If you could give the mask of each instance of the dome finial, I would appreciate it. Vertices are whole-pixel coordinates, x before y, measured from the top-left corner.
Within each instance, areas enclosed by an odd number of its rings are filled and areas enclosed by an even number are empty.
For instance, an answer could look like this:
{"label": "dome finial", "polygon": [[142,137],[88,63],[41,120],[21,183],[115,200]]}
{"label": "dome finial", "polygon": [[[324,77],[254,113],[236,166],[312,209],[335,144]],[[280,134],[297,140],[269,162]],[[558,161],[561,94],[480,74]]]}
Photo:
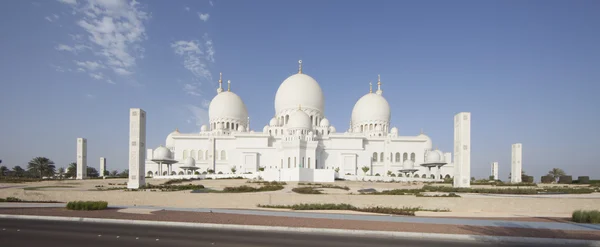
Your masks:
{"label": "dome finial", "polygon": [[299,60],[298,63],[299,63],[299,67],[298,74],[302,74],[302,60]]}
{"label": "dome finial", "polygon": [[175,131],[175,132],[179,133],[179,131],[177,127]]}
{"label": "dome finial", "polygon": [[218,93],[221,93],[223,91],[222,86],[222,74],[220,71],[219,76],[220,74],[219,78],[219,82],[218,80],[219,86],[219,88],[217,90]]}
{"label": "dome finial", "polygon": [[372,82],[369,82],[369,87],[370,85],[369,92],[370,93],[372,93]]}
{"label": "dome finial", "polygon": [[226,91],[230,91],[230,85],[231,83],[229,79],[228,82],[228,90]]}
{"label": "dome finial", "polygon": [[382,93],[381,86],[380,75],[378,75],[378,81],[377,86],[378,84],[378,89],[376,93],[381,95]]}

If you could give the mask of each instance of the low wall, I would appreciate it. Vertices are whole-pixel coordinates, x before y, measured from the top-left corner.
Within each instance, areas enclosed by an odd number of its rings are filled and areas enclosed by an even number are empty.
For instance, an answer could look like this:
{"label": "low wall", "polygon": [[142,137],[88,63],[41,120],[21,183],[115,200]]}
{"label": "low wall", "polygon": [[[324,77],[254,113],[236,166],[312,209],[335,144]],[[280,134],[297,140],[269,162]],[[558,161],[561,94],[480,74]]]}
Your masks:
{"label": "low wall", "polygon": [[266,181],[287,181],[310,182],[335,182],[335,176],[333,170],[321,169],[299,168],[290,168],[288,169],[270,170],[259,172],[261,178]]}

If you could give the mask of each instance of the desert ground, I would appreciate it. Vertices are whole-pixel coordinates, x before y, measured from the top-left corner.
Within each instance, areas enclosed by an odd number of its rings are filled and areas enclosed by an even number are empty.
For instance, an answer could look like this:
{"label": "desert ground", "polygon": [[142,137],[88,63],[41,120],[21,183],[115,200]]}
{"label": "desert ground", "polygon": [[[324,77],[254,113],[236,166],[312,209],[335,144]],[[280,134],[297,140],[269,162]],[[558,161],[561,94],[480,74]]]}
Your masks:
{"label": "desert ground", "polygon": [[[343,181],[337,181],[331,184],[350,187],[349,191],[338,189],[323,189],[324,194],[297,194],[291,190],[298,186],[298,182],[288,182],[284,189],[279,191],[248,193],[191,193],[187,191],[164,192],[154,191],[126,191],[120,190],[98,191],[97,186],[105,188],[124,187],[127,179],[92,179],[88,180],[61,180],[12,184],[0,184],[0,198],[15,197],[23,200],[40,201],[56,201],[65,202],[79,200],[101,200],[108,201],[110,206],[145,206],[191,208],[211,208],[256,209],[258,204],[277,205],[287,205],[301,203],[345,203],[360,207],[380,206],[395,207],[420,207],[428,209],[447,209],[451,212],[417,212],[421,216],[502,217],[569,217],[574,210],[600,210],[600,193],[564,195],[506,195],[484,194],[460,194],[461,198],[445,197],[416,197],[412,195],[360,195],[357,190],[371,188],[379,190],[419,188],[424,185],[420,183],[394,183]],[[207,179],[183,183],[201,184],[210,189],[220,190],[225,187],[242,185],[259,186],[259,184],[247,183],[247,179],[237,179],[215,180]],[[168,180],[147,179],[146,182],[152,184],[161,184]],[[448,183],[439,186],[450,186]]]}

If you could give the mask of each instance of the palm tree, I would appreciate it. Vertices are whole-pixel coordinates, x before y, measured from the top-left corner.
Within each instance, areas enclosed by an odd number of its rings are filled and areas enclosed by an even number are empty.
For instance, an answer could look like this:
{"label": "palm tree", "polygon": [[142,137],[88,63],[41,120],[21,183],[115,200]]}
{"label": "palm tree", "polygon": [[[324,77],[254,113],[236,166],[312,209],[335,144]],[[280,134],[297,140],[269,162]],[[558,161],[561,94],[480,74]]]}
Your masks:
{"label": "palm tree", "polygon": [[25,171],[22,167],[18,166],[14,166],[16,167],[13,167],[14,176],[19,177],[23,177],[25,175]]}
{"label": "palm tree", "polygon": [[365,175],[366,175],[366,173],[371,169],[369,167],[365,166],[363,167],[362,168],[362,169]]}
{"label": "palm tree", "polygon": [[28,170],[34,173],[39,173],[40,178],[43,178],[43,175],[49,173],[50,171],[53,176],[54,174],[55,167],[53,161],[45,157],[36,157],[31,160],[28,164]]}
{"label": "palm tree", "polygon": [[61,166],[58,170],[58,173],[59,179],[63,179],[65,174],[65,169],[62,167]]}
{"label": "palm tree", "polygon": [[552,177],[557,183],[561,175],[562,176],[566,175],[566,174],[562,169],[558,168],[554,168],[548,172],[548,176]]}
{"label": "palm tree", "polygon": [[67,166],[66,174],[65,172],[65,177],[70,178],[75,177],[76,175],[77,168],[77,164],[73,162]]}
{"label": "palm tree", "polygon": [[6,166],[0,166],[0,177],[2,177],[6,175],[9,170]]}

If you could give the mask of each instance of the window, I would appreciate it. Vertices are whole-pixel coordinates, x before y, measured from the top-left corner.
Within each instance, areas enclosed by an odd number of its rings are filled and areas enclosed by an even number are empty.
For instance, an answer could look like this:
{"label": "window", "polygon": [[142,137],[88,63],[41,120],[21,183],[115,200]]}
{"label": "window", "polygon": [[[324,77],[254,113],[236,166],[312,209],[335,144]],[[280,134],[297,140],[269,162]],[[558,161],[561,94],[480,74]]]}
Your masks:
{"label": "window", "polygon": [[195,150],[191,150],[190,153],[190,157],[193,157],[191,158],[196,159],[196,151]]}
{"label": "window", "polygon": [[183,153],[183,159],[186,159],[189,155],[189,151],[188,150],[184,150]]}
{"label": "window", "polygon": [[221,160],[226,160],[227,158],[225,150],[222,150],[221,153],[221,158],[220,156]]}
{"label": "window", "polygon": [[411,153],[411,159],[414,163],[415,159],[415,153]]}
{"label": "window", "polygon": [[382,151],[380,154],[380,159],[379,160],[380,162],[384,162],[384,154]]}
{"label": "window", "polygon": [[403,161],[406,161],[408,158],[408,154],[405,152],[403,155]]}
{"label": "window", "polygon": [[280,168],[283,168],[283,159],[281,159]]}
{"label": "window", "polygon": [[311,168],[310,156],[308,159],[308,168]]}
{"label": "window", "polygon": [[294,168],[298,167],[297,166],[297,157],[294,157]]}
{"label": "window", "polygon": [[377,157],[378,157],[376,152],[374,152],[372,157],[372,161],[375,162],[377,162]]}
{"label": "window", "polygon": [[291,159],[292,158],[288,157],[288,168],[291,168]]}
{"label": "window", "polygon": [[400,154],[398,151],[395,155],[395,162],[400,162]]}
{"label": "window", "polygon": [[204,153],[202,150],[198,150],[198,160],[203,160],[204,158],[203,152]]}

